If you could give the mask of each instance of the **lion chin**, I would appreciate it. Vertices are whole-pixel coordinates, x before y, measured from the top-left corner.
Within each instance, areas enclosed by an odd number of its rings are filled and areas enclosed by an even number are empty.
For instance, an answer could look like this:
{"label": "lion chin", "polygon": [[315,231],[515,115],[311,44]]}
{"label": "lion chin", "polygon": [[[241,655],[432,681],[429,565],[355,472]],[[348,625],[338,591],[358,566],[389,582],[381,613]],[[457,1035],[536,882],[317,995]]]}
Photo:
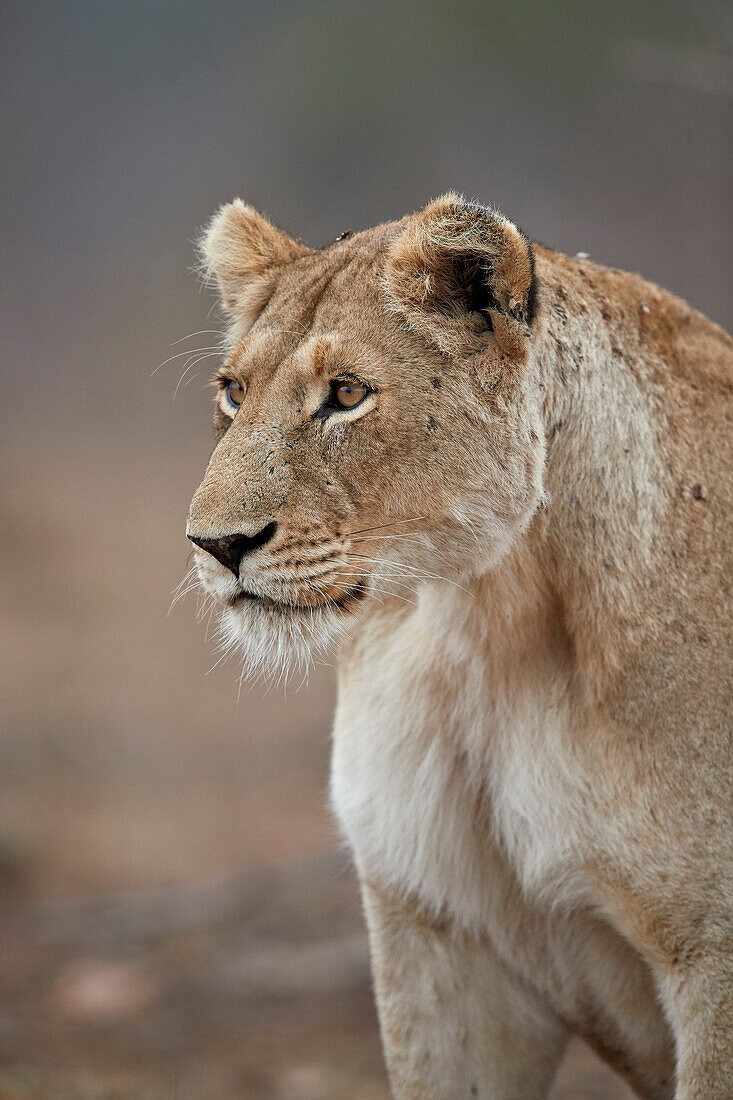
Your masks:
{"label": "lion chin", "polygon": [[220,621],[220,636],[222,649],[236,653],[241,657],[243,678],[285,681],[294,673],[306,674],[316,660],[325,656],[345,633],[344,615],[336,608],[325,606],[298,608],[251,600],[223,610]]}

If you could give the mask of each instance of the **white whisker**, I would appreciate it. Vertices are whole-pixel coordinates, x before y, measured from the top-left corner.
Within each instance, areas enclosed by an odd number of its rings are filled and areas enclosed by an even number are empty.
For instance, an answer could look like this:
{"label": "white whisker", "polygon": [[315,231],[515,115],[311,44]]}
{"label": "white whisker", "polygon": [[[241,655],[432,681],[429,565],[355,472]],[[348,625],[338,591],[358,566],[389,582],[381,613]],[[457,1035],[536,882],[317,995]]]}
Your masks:
{"label": "white whisker", "polygon": [[352,559],[401,569],[405,571],[402,575],[407,577],[413,576],[418,580],[438,580],[452,585],[468,594],[473,595],[469,590],[450,578],[401,562],[396,562],[390,559],[378,559],[349,553],[345,553],[345,556]]}
{"label": "white whisker", "polygon": [[401,599],[417,608],[417,603],[398,593],[384,590],[380,592],[374,587],[374,581],[385,579],[398,586],[405,588],[409,591],[414,591],[410,586],[393,577],[389,577],[383,578],[374,574],[370,574],[369,583],[359,583],[358,585],[348,586],[343,582],[334,582],[334,586],[340,585],[348,590],[352,590],[357,587],[365,590],[371,594],[385,596],[393,596],[398,599]]}
{"label": "white whisker", "polygon": [[175,354],[157,365],[151,374],[151,378],[155,375],[159,369],[178,358],[182,358],[187,356],[191,357],[200,352],[204,352],[212,354],[223,354],[223,349],[219,346],[212,346],[193,349],[186,349]]}
{"label": "white whisker", "polygon": [[188,372],[198,363],[214,354],[213,352],[208,352],[195,359],[191,362],[187,363],[182,374],[181,375],[174,391],[172,400],[174,402],[181,385]]}
{"label": "white whisker", "polygon": [[344,532],[344,534],[352,536],[384,529],[395,526],[402,523],[417,522],[427,518],[424,516],[418,516],[394,521],[383,524],[354,531],[348,532]]}
{"label": "white whisker", "polygon": [[207,330],[199,330],[192,332],[177,340],[172,342],[170,346],[176,346],[186,340],[198,335],[209,334],[215,334],[221,336],[222,338],[226,335],[224,331],[219,329],[215,330]]}
{"label": "white whisker", "polygon": [[369,535],[361,536],[352,540],[355,545],[365,541],[380,540],[380,541],[389,540],[413,540],[421,537],[422,532],[413,532],[409,533],[404,533],[381,535]]}

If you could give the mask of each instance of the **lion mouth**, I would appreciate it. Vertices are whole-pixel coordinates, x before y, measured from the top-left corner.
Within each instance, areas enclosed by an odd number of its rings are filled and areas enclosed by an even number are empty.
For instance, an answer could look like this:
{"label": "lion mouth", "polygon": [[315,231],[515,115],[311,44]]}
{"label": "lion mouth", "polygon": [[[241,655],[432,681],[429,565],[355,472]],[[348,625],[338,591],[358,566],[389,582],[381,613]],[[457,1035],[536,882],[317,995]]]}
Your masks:
{"label": "lion mouth", "polygon": [[366,596],[367,588],[366,578],[361,578],[347,592],[336,598],[330,598],[317,604],[305,605],[300,605],[287,600],[279,600],[244,589],[240,590],[224,602],[231,608],[237,608],[249,603],[256,606],[284,615],[306,615],[316,610],[345,611],[349,610]]}

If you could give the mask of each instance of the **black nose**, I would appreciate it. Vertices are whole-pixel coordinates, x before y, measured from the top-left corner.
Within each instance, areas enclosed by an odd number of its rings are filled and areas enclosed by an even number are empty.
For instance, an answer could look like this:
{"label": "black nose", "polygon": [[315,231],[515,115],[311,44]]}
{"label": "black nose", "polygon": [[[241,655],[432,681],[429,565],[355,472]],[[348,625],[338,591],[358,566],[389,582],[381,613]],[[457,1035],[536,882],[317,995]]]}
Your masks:
{"label": "black nose", "polygon": [[239,567],[242,557],[246,554],[253,551],[266,543],[271,539],[276,529],[276,523],[270,523],[254,536],[240,534],[210,539],[187,536],[190,540],[211,555],[235,575],[239,576]]}

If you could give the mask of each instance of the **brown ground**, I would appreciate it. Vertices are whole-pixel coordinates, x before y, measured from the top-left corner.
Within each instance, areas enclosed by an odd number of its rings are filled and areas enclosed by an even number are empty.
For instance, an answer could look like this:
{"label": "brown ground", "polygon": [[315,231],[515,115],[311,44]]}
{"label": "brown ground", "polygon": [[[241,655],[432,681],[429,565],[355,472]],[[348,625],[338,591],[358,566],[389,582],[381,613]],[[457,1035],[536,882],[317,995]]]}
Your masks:
{"label": "brown ground", "polygon": [[[196,477],[199,457],[159,460],[152,479],[150,461],[108,454],[16,469],[3,480],[5,525],[0,531],[0,570],[11,582],[3,609],[3,737],[0,746],[0,1100],[108,1098],[219,1100],[386,1100],[387,1093],[370,990],[367,951],[354,879],[324,808],[332,682],[329,669],[315,673],[308,688],[286,694],[244,688],[239,703],[232,664],[205,675],[214,660],[189,597],[166,618],[169,593],[184,571],[187,549],[181,535],[186,493]],[[554,1099],[629,1097],[622,1085],[579,1043],[572,1047],[553,1093]]]}
{"label": "brown ground", "polygon": [[[354,881],[342,856],[321,854],[293,864],[268,867],[242,876],[168,888],[119,893],[99,899],[18,899],[3,921],[5,955],[0,987],[7,1012],[0,1025],[4,1069],[0,1074],[2,1098],[97,1097],[288,1100],[388,1100],[369,985],[368,959]],[[572,1049],[553,1094],[554,1100],[587,1097],[613,1099],[630,1096],[579,1043]]]}

